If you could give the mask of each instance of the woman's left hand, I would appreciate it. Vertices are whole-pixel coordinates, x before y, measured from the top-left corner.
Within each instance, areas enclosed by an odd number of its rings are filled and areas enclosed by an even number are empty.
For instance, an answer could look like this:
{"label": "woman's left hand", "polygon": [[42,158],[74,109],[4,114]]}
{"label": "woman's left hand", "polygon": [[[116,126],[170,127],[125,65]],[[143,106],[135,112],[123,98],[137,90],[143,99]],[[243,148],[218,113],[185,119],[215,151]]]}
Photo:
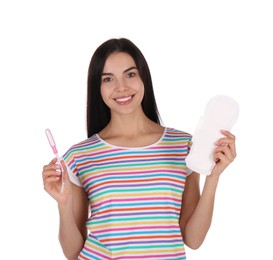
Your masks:
{"label": "woman's left hand", "polygon": [[235,138],[235,136],[228,131],[222,130],[221,133],[226,137],[224,137],[220,139],[216,142],[216,148],[213,155],[213,158],[216,164],[215,165],[212,171],[211,175],[217,175],[219,176],[231,162],[235,159],[236,155]]}

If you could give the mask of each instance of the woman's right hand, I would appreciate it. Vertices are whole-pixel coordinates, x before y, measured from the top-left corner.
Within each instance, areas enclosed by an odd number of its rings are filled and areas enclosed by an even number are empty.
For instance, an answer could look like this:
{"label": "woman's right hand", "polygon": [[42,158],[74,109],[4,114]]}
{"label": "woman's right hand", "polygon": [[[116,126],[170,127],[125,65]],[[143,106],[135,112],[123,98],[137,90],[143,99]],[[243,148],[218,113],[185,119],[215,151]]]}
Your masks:
{"label": "woman's right hand", "polygon": [[[57,164],[57,160],[55,157],[48,165],[44,165],[42,174],[43,178],[44,187],[45,191],[55,199],[58,203],[59,204],[64,205],[68,203],[72,203],[72,197],[71,184],[68,175],[66,167],[64,161],[61,161],[63,172],[61,172],[61,167]],[[62,173],[63,175],[63,181],[64,183],[62,184]],[[63,187],[63,192],[62,189],[62,185],[65,185]]]}

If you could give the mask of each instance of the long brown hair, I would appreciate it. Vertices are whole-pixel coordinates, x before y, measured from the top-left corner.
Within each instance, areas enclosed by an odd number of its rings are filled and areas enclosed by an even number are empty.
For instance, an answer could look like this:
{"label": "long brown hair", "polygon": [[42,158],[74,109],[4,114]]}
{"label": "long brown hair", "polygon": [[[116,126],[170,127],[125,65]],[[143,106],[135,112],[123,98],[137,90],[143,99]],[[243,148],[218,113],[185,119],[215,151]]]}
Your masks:
{"label": "long brown hair", "polygon": [[145,88],[144,95],[142,102],[142,108],[146,116],[153,121],[160,124],[160,118],[155,99],[150,71],[147,63],[143,55],[136,45],[129,40],[124,38],[118,39],[111,39],[105,42],[97,48],[92,57],[90,63],[88,73],[87,106],[87,133],[89,138],[94,134],[100,132],[109,123],[111,118],[110,109],[107,107],[102,98],[100,89],[101,85],[101,77],[106,60],[111,53],[118,52],[124,52],[129,54],[134,60]]}

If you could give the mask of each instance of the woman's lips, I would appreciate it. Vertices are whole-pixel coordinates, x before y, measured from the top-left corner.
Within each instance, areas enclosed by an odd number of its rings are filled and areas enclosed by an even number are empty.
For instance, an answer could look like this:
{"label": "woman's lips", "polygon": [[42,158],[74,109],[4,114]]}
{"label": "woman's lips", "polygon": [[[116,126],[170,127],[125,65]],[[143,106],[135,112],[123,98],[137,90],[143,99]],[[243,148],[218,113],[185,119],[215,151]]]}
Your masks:
{"label": "woman's lips", "polygon": [[115,101],[119,104],[128,104],[131,100],[133,96],[132,95],[130,96],[123,97],[115,98]]}

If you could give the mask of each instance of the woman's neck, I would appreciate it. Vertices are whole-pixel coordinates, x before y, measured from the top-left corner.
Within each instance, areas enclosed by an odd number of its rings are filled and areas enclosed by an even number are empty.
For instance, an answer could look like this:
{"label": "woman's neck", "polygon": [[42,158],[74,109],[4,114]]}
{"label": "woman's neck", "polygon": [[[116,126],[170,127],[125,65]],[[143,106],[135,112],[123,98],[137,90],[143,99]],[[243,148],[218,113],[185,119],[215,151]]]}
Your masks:
{"label": "woman's neck", "polygon": [[146,117],[138,121],[137,119],[133,120],[129,118],[120,117],[115,119],[112,118],[110,122],[99,134],[100,138],[101,138],[109,144],[121,147],[145,147],[155,143],[160,140],[164,132],[164,127],[154,122],[145,116]]}
{"label": "woman's neck", "polygon": [[111,119],[108,125],[99,133],[102,138],[110,138],[117,137],[121,136],[127,138],[133,138],[140,135],[148,133],[162,131],[162,127],[158,124],[149,119],[143,112],[142,113],[126,115],[118,115],[112,114]]}

